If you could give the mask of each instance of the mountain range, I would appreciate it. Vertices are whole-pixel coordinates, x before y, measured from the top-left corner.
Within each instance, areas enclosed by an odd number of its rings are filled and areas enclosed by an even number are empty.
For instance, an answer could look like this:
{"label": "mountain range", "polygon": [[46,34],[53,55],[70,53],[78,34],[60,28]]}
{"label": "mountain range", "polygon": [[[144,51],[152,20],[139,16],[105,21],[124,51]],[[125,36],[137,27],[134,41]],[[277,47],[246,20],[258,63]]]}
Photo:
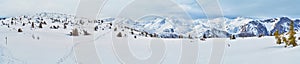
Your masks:
{"label": "mountain range", "polygon": [[[122,18],[104,18],[97,20],[92,20],[84,18],[77,17],[73,15],[62,14],[56,13],[40,13],[35,15],[34,15],[10,17],[0,18],[0,22],[2,22],[1,26],[10,26],[7,24],[14,24],[10,22],[14,20],[16,24],[18,23],[22,24],[23,23],[34,22],[38,24],[41,21],[45,21],[52,24],[49,25],[58,25],[62,26],[66,23],[70,23],[69,24],[70,27],[74,26],[79,25],[86,21],[86,22],[90,23],[94,22],[96,27],[100,26],[101,25],[97,23],[104,23],[102,22],[109,23],[114,25],[116,24],[128,27],[137,30],[141,32],[146,32],[150,34],[158,34],[159,37],[164,38],[177,38],[180,36],[199,38],[204,37],[202,36],[213,38],[224,38],[229,37],[232,35],[234,35],[238,37],[252,37],[261,35],[268,36],[272,36],[277,29],[280,33],[284,33],[288,31],[289,29],[290,22],[293,20],[295,22],[294,25],[295,30],[298,31],[300,28],[300,20],[298,19],[293,19],[286,17],[273,18],[257,19],[243,17],[229,18],[224,18],[224,20],[226,21],[223,21],[218,24],[213,24],[213,25],[209,22],[214,21],[219,21],[223,18],[207,19],[199,19],[187,20],[170,17],[157,16],[153,15],[145,16],[138,19]],[[217,25],[219,26],[223,26],[225,28],[215,28],[213,27]],[[20,21],[16,21],[17,18]],[[20,26],[16,27],[14,28],[20,28],[18,27]]]}

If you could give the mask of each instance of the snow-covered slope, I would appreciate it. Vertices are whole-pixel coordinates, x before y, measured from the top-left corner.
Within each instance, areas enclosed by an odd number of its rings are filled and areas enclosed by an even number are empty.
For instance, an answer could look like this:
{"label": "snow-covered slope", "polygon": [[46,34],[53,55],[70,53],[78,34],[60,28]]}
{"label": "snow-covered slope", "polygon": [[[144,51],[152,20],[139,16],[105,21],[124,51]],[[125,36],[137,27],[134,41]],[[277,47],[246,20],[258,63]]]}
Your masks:
{"label": "snow-covered slope", "polygon": [[[231,18],[224,18],[225,21],[223,22],[224,26],[223,25],[224,29],[222,28],[213,28],[210,23],[209,21],[220,21],[221,18],[211,19],[212,20],[203,19],[187,20],[176,18],[159,16],[155,15],[150,15],[142,17],[138,19],[120,18],[113,18],[109,17],[107,18],[103,18],[100,20],[90,20],[85,18],[77,17],[70,15],[55,13],[39,13],[39,14],[27,16],[21,16],[2,18],[0,19],[1,23],[0,25],[2,26],[6,26],[13,29],[17,30],[18,28],[25,29],[38,29],[37,27],[35,28],[30,28],[32,23],[33,22],[35,26],[39,26],[40,21],[41,22],[45,22],[48,24],[45,24],[43,29],[48,29],[51,27],[61,27],[57,29],[64,29],[71,30],[75,28],[79,28],[79,31],[83,31],[87,29],[86,28],[81,26],[92,26],[88,24],[94,24],[94,27],[101,28],[101,27],[114,28],[104,25],[100,25],[103,23],[112,25],[115,24],[122,25],[122,26],[137,30],[140,32],[146,32],[150,34],[158,34],[159,37],[164,38],[177,38],[181,35],[182,36],[187,37],[192,34],[192,37],[201,37],[205,35],[205,36],[212,37],[228,37],[231,35],[236,35],[240,37],[249,37],[261,35],[267,35],[265,36],[271,35],[276,31],[274,30],[279,30],[280,33],[287,32],[291,19],[287,17],[274,18],[266,19],[257,19],[241,17]],[[294,19],[295,23],[295,30],[299,31],[300,27],[300,20],[298,19]],[[66,26],[68,28],[62,28]],[[101,29],[96,29],[99,30],[103,30]]]}
{"label": "snow-covered slope", "polygon": [[[21,33],[8,29],[5,27],[1,27],[0,34],[0,46],[1,44],[0,52],[1,56],[0,57],[1,64],[77,64],[76,59],[73,48],[75,45],[73,41],[74,38],[79,38],[82,36],[76,37],[68,36],[63,29],[53,30],[46,30],[48,31],[40,30],[33,31],[27,30]],[[284,48],[284,45],[276,45],[274,37],[270,36],[260,38],[255,37],[243,38],[238,38],[235,40],[229,40],[229,38],[225,38],[226,42],[225,51],[223,58],[223,64],[285,64],[283,63],[292,64],[299,64],[298,60],[300,52],[299,53],[300,47],[290,48]],[[198,39],[167,39],[159,38],[165,42],[166,49],[164,58],[161,64],[178,64],[181,58],[182,50],[183,43],[190,43],[194,42],[198,43],[191,46],[197,46],[199,50],[193,52],[198,53],[197,58],[197,64],[208,64],[213,46],[214,38],[207,39],[206,41],[202,41]],[[110,35],[118,32],[112,32],[106,29],[102,31],[95,31],[95,37],[100,37],[93,39],[100,59],[103,64],[123,64],[115,53],[113,44],[112,37],[117,37]],[[137,38],[132,37],[135,35],[127,35],[129,44],[132,54],[137,58],[141,59],[148,58],[151,54],[151,49],[149,49],[151,40],[158,38],[137,37]],[[7,46],[4,42],[4,38],[8,35],[8,42]],[[33,38],[32,35],[40,39]],[[187,42],[182,42],[183,40],[187,40]],[[122,34],[126,34],[124,31]],[[86,37],[85,35],[81,37]]]}
{"label": "snow-covered slope", "polygon": [[[165,64],[179,64],[175,61],[180,61],[183,43],[197,43],[191,46],[197,46],[199,50],[194,52],[198,52],[197,61],[198,64],[208,64],[213,46],[214,38],[213,37],[227,37],[231,35],[247,36],[268,35],[273,33],[275,29],[285,32],[289,29],[289,23],[290,19],[286,17],[266,19],[255,19],[239,17],[235,18],[225,18],[224,25],[225,29],[221,29],[211,28],[211,27],[207,19],[183,20],[170,17],[156,16],[146,16],[139,19],[117,18],[104,18],[97,20],[91,20],[70,15],[54,13],[40,13],[35,15],[0,18],[0,64],[75,64],[77,63],[74,51],[75,44],[73,39],[89,37],[94,37],[94,39],[90,39],[95,43],[95,47],[100,58],[103,64],[122,64],[115,54],[114,46],[112,46],[114,34],[120,33],[123,37],[127,37],[131,50],[136,58],[148,58],[152,51],[149,48],[152,39],[160,39],[165,42],[166,50],[164,60],[160,63]],[[296,64],[300,64],[297,61],[300,56],[299,47],[289,48],[284,48],[284,45],[276,45],[273,35],[259,38],[255,37],[243,38],[238,38],[235,40],[231,40],[228,38],[224,38],[226,42],[225,52],[222,64]],[[75,28],[79,28],[80,36],[70,36],[70,32]],[[94,35],[83,35],[84,31],[90,28],[91,25],[94,30],[88,32]],[[295,19],[295,30],[299,30],[299,24],[300,20]],[[208,37],[212,37],[203,41],[196,37],[202,37],[204,34]],[[20,27],[23,32],[17,32]],[[47,24],[42,24],[42,28],[39,27],[41,23],[45,23]],[[191,23],[186,23],[183,21],[191,21]],[[192,39],[187,39],[189,35]],[[178,38],[179,36],[183,36],[183,38]],[[165,39],[167,38],[176,38],[174,39]],[[212,19],[216,21],[219,19]],[[150,35],[154,37],[149,37]]]}
{"label": "snow-covered slope", "polygon": [[[234,18],[233,19],[225,18],[224,25],[225,29],[220,28],[212,28],[209,21],[220,21],[219,18],[214,19],[210,20],[202,19],[197,19],[192,21],[192,24],[186,25],[173,25],[176,24],[181,24],[178,22],[185,22],[184,20],[173,22],[173,18],[164,17],[156,16],[147,16],[135,21],[132,21],[131,19],[131,23],[135,23],[130,25],[130,26],[139,30],[144,31],[151,33],[156,33],[162,35],[169,34],[171,33],[161,33],[165,31],[170,32],[175,35],[185,35],[183,36],[191,35],[195,35],[192,37],[201,37],[204,35],[213,37],[217,36],[228,37],[231,35],[236,35],[242,37],[249,37],[261,35],[266,35],[264,36],[272,35],[277,28],[281,33],[285,32],[289,29],[288,25],[290,21],[289,18],[285,17],[278,18],[264,19],[256,19],[240,17]],[[295,21],[295,30],[300,30],[299,25],[300,27],[299,21],[297,18]],[[178,30],[180,29],[187,29],[182,33],[177,33],[184,30]],[[210,33],[210,35],[208,35],[209,33],[207,32],[214,32],[217,31],[220,33]],[[173,36],[167,37],[169,36],[163,38],[173,38]],[[181,26],[186,28],[178,28],[178,26]],[[211,36],[211,35],[215,35],[216,36]]]}

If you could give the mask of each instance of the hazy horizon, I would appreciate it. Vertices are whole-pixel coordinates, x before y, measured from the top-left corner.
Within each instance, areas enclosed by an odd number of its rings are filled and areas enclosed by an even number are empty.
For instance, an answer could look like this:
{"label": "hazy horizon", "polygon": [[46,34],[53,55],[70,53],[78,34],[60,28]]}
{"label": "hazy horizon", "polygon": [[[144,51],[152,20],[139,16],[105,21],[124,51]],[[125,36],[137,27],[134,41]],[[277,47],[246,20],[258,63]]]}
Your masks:
{"label": "hazy horizon", "polygon": [[[223,13],[225,17],[277,17],[281,17],[285,16],[293,18],[300,18],[300,7],[296,7],[300,5],[296,2],[300,2],[299,0],[291,0],[287,1],[283,0],[279,0],[275,1],[271,0],[263,0],[265,1],[257,0],[250,0],[252,1],[246,0],[219,0]],[[59,13],[75,15],[77,7],[80,1],[81,0],[0,0],[0,17],[7,17],[23,15],[30,15],[43,12],[52,12]],[[135,1],[133,0],[107,0],[105,7],[104,5],[100,16],[101,17],[116,17],[121,10],[131,2]],[[206,18],[206,17],[196,0],[171,0],[183,9],[193,18],[195,19],[200,18]],[[172,12],[172,10],[162,10],[168,12]],[[149,3],[152,4],[154,3]]]}

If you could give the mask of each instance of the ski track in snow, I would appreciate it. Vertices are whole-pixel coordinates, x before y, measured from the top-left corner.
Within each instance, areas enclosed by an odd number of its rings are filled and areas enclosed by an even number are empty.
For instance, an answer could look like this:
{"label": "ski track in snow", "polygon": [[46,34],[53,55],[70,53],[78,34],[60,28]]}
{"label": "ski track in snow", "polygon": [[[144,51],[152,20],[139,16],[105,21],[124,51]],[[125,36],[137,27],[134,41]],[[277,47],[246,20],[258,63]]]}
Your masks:
{"label": "ski track in snow", "polygon": [[104,34],[97,35],[97,36],[94,40],[82,42],[80,43],[76,42],[78,43],[74,42],[75,43],[69,50],[66,55],[65,55],[57,61],[57,64],[68,64],[63,62],[67,61],[65,60],[70,60],[74,62],[75,63],[77,63],[74,52],[74,49],[77,45],[82,44],[88,44],[86,42],[90,43],[94,43],[94,41],[95,41],[106,35],[108,35],[108,33],[112,31],[110,29],[107,33],[106,31]]}
{"label": "ski track in snow", "polygon": [[14,57],[15,56],[11,55],[10,50],[8,49],[4,46],[0,45],[0,64],[25,64],[27,63],[23,61]]}

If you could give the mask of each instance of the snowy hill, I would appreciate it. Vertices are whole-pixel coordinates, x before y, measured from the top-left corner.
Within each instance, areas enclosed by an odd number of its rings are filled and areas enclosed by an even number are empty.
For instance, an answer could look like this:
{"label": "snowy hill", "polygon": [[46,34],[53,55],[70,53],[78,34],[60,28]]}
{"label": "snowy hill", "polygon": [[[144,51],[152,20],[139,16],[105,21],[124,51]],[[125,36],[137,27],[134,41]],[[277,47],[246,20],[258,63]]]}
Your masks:
{"label": "snowy hill", "polygon": [[[195,63],[202,64],[208,64],[215,39],[221,38],[227,41],[223,42],[226,44],[222,63],[227,64],[299,64],[300,62],[296,62],[300,56],[299,47],[289,48],[284,48],[284,45],[276,45],[274,36],[269,36],[258,38],[249,36],[270,35],[274,33],[274,30],[279,30],[282,32],[286,32],[289,28],[289,24],[291,19],[286,17],[266,19],[254,19],[241,17],[233,18],[225,18],[224,24],[225,29],[221,29],[211,28],[211,27],[207,19],[199,19],[191,20],[191,23],[185,23],[186,20],[178,19],[170,17],[156,16],[151,15],[142,17],[138,19],[120,18],[104,18],[96,20],[91,20],[71,15],[55,13],[41,13],[34,15],[0,18],[0,64],[78,64],[74,50],[77,44],[75,44],[74,39],[79,38],[94,37],[91,42],[93,42],[102,63],[105,64],[123,64],[116,55],[113,44],[113,37],[119,37],[113,34],[120,34],[120,38],[127,37],[128,41],[128,45],[130,45],[131,52],[138,58],[148,58],[152,53],[151,49],[149,49],[152,39],[162,39],[165,43],[166,49],[164,58],[161,64],[179,64],[175,61],[180,61],[182,52],[182,47],[186,45],[189,46],[196,46],[197,50],[192,51],[199,54],[196,56],[197,60]],[[236,35],[242,37],[250,37],[248,38],[239,38],[232,40],[223,37],[228,37],[231,35]],[[76,27],[79,32],[79,36],[70,36],[70,34]],[[295,30],[299,30],[300,20],[295,19]],[[204,35],[211,38],[204,40],[199,39]],[[85,31],[94,35],[84,35]],[[18,28],[22,30],[22,32],[18,32]],[[216,21],[220,19],[217,18],[212,20]],[[88,30],[89,28],[93,28],[93,30]],[[173,39],[167,39],[169,38],[175,38]]]}
{"label": "snowy hill", "polygon": [[[289,18],[285,17],[278,18],[264,19],[255,19],[239,17],[233,19],[225,18],[224,24],[225,29],[215,29],[211,27],[207,19],[197,19],[192,21],[192,24],[188,25],[173,25],[176,24],[182,24],[179,22],[185,22],[183,21],[179,21],[175,22],[171,20],[173,20],[173,18],[162,17],[158,16],[146,16],[146,19],[145,17],[139,20],[128,22],[131,23],[135,23],[130,25],[132,27],[137,29],[141,31],[145,31],[151,33],[156,33],[161,35],[172,34],[176,36],[181,35],[187,36],[188,35],[195,35],[192,37],[201,37],[204,35],[212,37],[220,36],[224,37],[228,37],[231,35],[236,35],[240,37],[250,37],[262,35],[268,36],[273,34],[275,30],[279,30],[281,32],[279,33],[287,32],[289,24],[291,20]],[[298,19],[295,19],[295,30],[300,30],[299,25],[300,27],[299,21]],[[183,29],[187,29],[185,30],[179,30],[178,26],[187,27],[185,28],[180,28]],[[162,38],[175,38],[172,36],[168,37],[168,36]],[[215,19],[209,21],[218,21],[217,18]],[[216,31],[220,32],[218,33],[210,33]]]}
{"label": "snowy hill", "polygon": [[27,15],[21,16],[11,17],[3,18],[0,20],[1,24],[0,25],[1,27],[5,27],[11,30],[15,30],[19,29],[27,31],[28,30],[34,31],[35,30],[51,30],[49,31],[57,30],[61,30],[66,31],[65,35],[66,34],[71,34],[69,32],[76,28],[80,31],[79,32],[87,31],[92,32],[91,30],[87,30],[89,27],[86,26],[93,26],[92,28],[96,27],[98,28],[94,30],[98,30],[111,28],[109,25],[113,22],[110,22],[116,19],[112,18],[105,18],[101,20],[90,20],[85,18],[79,17],[77,17],[73,15],[62,14],[56,13],[40,13],[35,15],[31,15],[25,16]]}
{"label": "snowy hill", "polygon": [[[94,27],[97,32],[97,30],[112,29],[114,26],[107,26],[116,24],[133,29],[139,32],[146,32],[149,34],[156,34],[162,38],[177,38],[180,36],[187,37],[190,35],[195,38],[200,38],[204,36],[212,37],[213,38],[228,37],[231,35],[235,35],[239,37],[251,37],[255,36],[262,35],[268,36],[273,34],[277,29],[281,33],[287,32],[289,24],[291,20],[290,18],[286,17],[266,19],[255,19],[242,17],[230,18],[225,18],[224,25],[225,29],[220,29],[211,27],[208,21],[220,21],[220,18],[212,19],[213,20],[202,19],[188,20],[184,20],[177,18],[167,17],[152,15],[145,16],[138,19],[120,18],[103,18],[99,20],[90,20],[85,18],[77,17],[71,15],[55,13],[38,13],[40,14],[25,16],[21,16],[2,18],[0,20],[2,24],[0,25],[16,30],[20,28],[22,29],[40,29],[36,27],[32,28],[32,22],[35,26],[39,26],[39,22],[45,22],[45,29],[65,29],[70,31],[75,28],[79,28],[79,32],[86,31],[87,27],[84,26],[90,26],[90,24],[94,24]],[[295,30],[299,31],[300,27],[300,20],[295,19]],[[186,21],[191,21],[191,23],[187,23]]]}

